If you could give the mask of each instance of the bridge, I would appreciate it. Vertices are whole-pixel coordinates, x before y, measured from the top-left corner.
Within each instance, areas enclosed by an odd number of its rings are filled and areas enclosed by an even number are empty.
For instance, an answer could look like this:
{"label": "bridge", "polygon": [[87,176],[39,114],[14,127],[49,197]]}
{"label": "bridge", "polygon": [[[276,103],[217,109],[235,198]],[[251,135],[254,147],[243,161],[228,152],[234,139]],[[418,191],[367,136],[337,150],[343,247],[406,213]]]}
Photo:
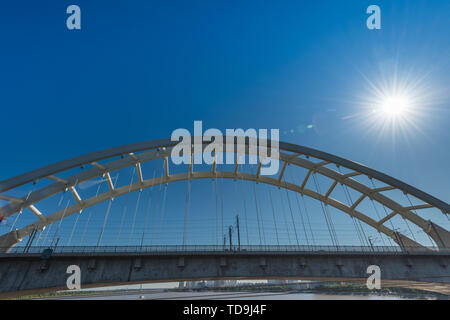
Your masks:
{"label": "bridge", "polygon": [[[383,279],[390,280],[450,283],[450,231],[449,204],[390,176],[352,161],[314,149],[287,143],[268,141],[269,149],[277,148],[281,168],[275,176],[260,175],[263,161],[251,144],[251,139],[224,138],[223,145],[234,153],[235,165],[222,165],[213,149],[213,165],[170,165],[171,152],[178,142],[167,139],[128,145],[96,152],[50,165],[0,182],[0,218],[3,222],[0,240],[0,292],[63,288],[67,279],[66,268],[73,263],[82,269],[82,286],[177,280],[243,278],[348,279],[366,279],[368,265],[380,265]],[[190,154],[212,152],[203,141],[199,152],[193,145]],[[177,195],[170,199],[169,185],[173,185]],[[200,181],[197,201],[195,205],[195,183]],[[239,159],[254,159],[256,164],[247,165]],[[178,196],[185,189],[185,197]],[[146,189],[149,197],[144,202]],[[229,181],[227,190],[223,181]]]}

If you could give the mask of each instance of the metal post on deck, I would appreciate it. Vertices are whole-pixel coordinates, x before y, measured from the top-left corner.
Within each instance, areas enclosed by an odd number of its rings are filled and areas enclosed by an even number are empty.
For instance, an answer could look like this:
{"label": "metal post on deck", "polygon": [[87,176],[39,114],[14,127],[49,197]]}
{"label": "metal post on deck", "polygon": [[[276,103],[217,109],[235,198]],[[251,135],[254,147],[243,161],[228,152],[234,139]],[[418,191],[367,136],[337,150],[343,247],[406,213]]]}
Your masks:
{"label": "metal post on deck", "polygon": [[239,217],[240,216],[236,215],[236,226],[237,230],[238,242],[238,249],[240,252],[240,236],[239,221]]}
{"label": "metal post on deck", "polygon": [[230,251],[232,251],[232,226],[229,226],[229,231],[228,229],[229,233],[229,239]]}

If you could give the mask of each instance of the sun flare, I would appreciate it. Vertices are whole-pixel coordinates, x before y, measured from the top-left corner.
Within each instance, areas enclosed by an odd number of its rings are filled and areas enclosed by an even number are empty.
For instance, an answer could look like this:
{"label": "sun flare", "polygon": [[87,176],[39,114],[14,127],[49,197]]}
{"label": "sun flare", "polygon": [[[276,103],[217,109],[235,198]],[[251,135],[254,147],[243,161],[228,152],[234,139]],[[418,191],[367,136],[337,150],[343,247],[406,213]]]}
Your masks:
{"label": "sun flare", "polygon": [[438,110],[434,105],[439,105],[441,102],[441,92],[432,87],[433,82],[424,76],[415,76],[412,71],[400,73],[396,71],[392,73],[387,72],[378,74],[372,74],[369,76],[363,75],[364,80],[362,90],[356,96],[355,101],[358,111],[353,114],[347,115],[341,119],[348,121],[356,121],[361,127],[367,135],[376,135],[380,141],[389,136],[394,140],[398,140],[400,136],[407,139],[411,139],[416,134],[426,135],[425,128],[429,125],[428,120],[433,118]]}
{"label": "sun flare", "polygon": [[379,108],[380,108],[384,115],[396,117],[399,116],[405,116],[408,112],[411,107],[412,103],[411,99],[406,95],[395,95],[393,96],[389,96],[384,98],[381,103]]}

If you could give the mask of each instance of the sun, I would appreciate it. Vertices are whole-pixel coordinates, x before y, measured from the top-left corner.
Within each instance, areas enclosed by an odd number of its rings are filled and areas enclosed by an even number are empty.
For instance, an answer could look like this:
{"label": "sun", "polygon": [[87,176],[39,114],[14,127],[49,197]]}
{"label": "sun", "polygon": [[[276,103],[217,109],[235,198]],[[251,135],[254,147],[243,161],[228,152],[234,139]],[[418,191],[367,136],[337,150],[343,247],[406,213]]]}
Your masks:
{"label": "sun", "polygon": [[388,96],[383,98],[380,104],[379,108],[384,115],[391,117],[396,117],[405,116],[410,110],[412,103],[411,99],[406,95],[394,95]]}
{"label": "sun", "polygon": [[367,74],[360,72],[363,81],[356,87],[352,99],[347,102],[353,106],[352,113],[344,115],[341,119],[349,124],[354,125],[364,138],[374,138],[376,142],[384,143],[389,140],[393,145],[401,141],[412,145],[420,135],[420,139],[428,139],[430,143],[434,140],[427,134],[434,120],[439,117],[447,100],[447,90],[443,90],[441,85],[431,77],[432,71],[425,69],[418,70],[409,66],[400,67],[398,62],[379,63],[379,68],[373,70]]}
{"label": "sun", "polygon": [[370,135],[375,134],[379,139],[388,135],[397,140],[400,136],[409,138],[415,133],[422,131],[424,119],[428,116],[427,111],[429,103],[428,86],[426,82],[417,81],[413,81],[397,75],[382,77],[374,81],[367,78],[359,98],[355,100],[360,111],[353,117],[358,119],[360,125],[363,126],[365,132]]}

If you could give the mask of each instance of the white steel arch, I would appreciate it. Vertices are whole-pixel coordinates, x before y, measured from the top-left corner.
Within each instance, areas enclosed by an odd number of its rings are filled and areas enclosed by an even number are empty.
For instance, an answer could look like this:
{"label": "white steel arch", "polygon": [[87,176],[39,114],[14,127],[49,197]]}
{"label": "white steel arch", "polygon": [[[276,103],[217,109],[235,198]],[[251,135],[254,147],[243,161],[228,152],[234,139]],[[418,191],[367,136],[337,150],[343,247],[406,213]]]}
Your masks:
{"label": "white steel arch", "polygon": [[[192,179],[225,178],[261,182],[300,193],[332,206],[349,215],[356,218],[391,238],[402,247],[423,247],[406,236],[388,228],[383,224],[397,214],[417,225],[435,241],[439,248],[450,248],[450,232],[429,220],[425,220],[413,211],[428,208],[437,208],[445,214],[450,214],[450,209],[448,204],[389,176],[354,162],[313,149],[286,143],[279,142],[280,160],[283,164],[278,176],[274,178],[259,175],[260,164],[256,175],[238,172],[237,164],[234,172],[216,171],[216,165],[211,171],[193,172],[192,165],[187,173],[169,175],[169,159],[171,148],[179,142],[168,140],[157,140],[109,149],[64,161],[0,182],[0,192],[4,192],[39,179],[46,178],[56,182],[31,193],[25,198],[14,198],[0,193],[0,198],[10,202],[0,209],[0,217],[8,217],[26,208],[38,217],[39,221],[0,237],[0,243],[5,243],[9,249],[35,230],[38,230],[73,213],[118,196],[154,185]],[[65,214],[59,211],[49,215],[42,214],[34,205],[49,197],[69,189],[76,200],[76,204],[64,210]],[[106,176],[110,191],[89,199],[81,199],[76,190],[77,184],[99,176]],[[378,202],[393,211],[388,216],[376,221],[356,209],[358,205],[366,197]],[[140,180],[135,184],[114,188],[109,173],[130,166],[135,166]],[[165,158],[166,175],[144,181],[140,163]],[[338,183],[357,191],[362,196],[350,206],[329,197],[332,191]],[[324,195],[304,187],[312,173],[320,174],[334,181],[329,190]],[[421,205],[405,207],[380,192],[398,189],[423,201]],[[282,179],[286,165],[295,165],[309,170],[306,176],[299,184],[286,183]],[[388,187],[372,188],[352,178],[359,175],[365,175],[383,182]],[[89,165],[89,169],[63,179],[54,175],[76,167]],[[330,163],[347,168],[353,171],[344,175],[325,166]],[[245,154],[252,153],[249,143],[252,139],[245,139]],[[310,161],[309,156],[323,161],[317,163]],[[237,150],[238,142],[235,138],[233,150]],[[224,136],[224,146],[230,141]],[[105,163],[99,164],[99,160],[111,160]],[[115,160],[118,155],[122,159]],[[301,158],[304,154],[308,159]]]}

